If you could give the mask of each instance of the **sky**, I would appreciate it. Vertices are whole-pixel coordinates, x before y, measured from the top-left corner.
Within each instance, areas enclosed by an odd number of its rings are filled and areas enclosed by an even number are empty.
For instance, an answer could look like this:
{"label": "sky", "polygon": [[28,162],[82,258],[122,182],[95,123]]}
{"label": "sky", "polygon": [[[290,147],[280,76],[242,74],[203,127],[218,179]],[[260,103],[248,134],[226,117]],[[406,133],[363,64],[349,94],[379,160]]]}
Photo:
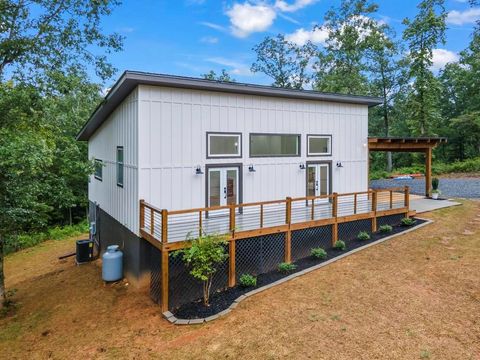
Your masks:
{"label": "sky", "polygon": [[[122,4],[113,11],[112,15],[104,19],[103,28],[108,32],[117,32],[125,36],[124,51],[110,55],[110,60],[118,70],[117,77],[125,70],[132,70],[198,77],[210,70],[218,72],[224,68],[238,81],[250,83],[269,84],[273,81],[264,75],[251,73],[250,67],[255,58],[255,54],[252,48],[267,36],[274,36],[279,33],[283,34],[290,40],[300,44],[309,39],[321,47],[326,35],[320,31],[312,32],[313,26],[322,24],[325,12],[333,6],[339,5],[340,0],[275,0],[251,1],[177,0],[151,0],[145,1],[123,0]],[[447,20],[447,40],[445,45],[440,45],[434,51],[434,70],[438,72],[446,63],[458,60],[458,53],[468,45],[475,20],[480,18],[480,7],[470,7],[467,0],[446,0],[446,8],[449,14]],[[400,37],[403,29],[402,20],[406,17],[414,18],[419,0],[378,0],[379,9],[375,17],[390,24]]]}

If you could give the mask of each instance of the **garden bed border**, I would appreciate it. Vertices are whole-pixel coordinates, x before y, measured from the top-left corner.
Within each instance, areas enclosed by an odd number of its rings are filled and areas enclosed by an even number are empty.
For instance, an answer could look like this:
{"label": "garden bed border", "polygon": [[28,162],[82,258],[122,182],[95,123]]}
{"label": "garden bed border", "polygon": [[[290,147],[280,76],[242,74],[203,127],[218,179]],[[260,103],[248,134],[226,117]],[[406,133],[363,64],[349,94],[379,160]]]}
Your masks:
{"label": "garden bed border", "polygon": [[365,245],[352,250],[326,261],[290,275],[271,283],[255,289],[238,297],[228,308],[214,315],[205,318],[193,319],[181,319],[174,316],[172,312],[168,311],[163,312],[163,317],[171,323],[177,325],[194,325],[212,321],[226,315],[238,306],[239,303],[249,297],[273,287],[323,267],[365,249],[396,237],[418,229],[434,222],[434,220],[417,217],[415,219],[426,221],[418,225],[415,225],[401,232],[383,238]]}

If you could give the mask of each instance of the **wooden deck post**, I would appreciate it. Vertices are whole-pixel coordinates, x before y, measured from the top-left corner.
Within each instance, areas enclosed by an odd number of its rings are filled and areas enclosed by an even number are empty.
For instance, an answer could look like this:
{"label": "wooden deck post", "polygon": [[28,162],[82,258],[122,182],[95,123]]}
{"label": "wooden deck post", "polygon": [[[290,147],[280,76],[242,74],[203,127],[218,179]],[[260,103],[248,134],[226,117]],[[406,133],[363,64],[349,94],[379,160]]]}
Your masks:
{"label": "wooden deck post", "polygon": [[407,186],[405,186],[404,193],[404,205],[406,208],[406,213],[405,217],[408,217],[409,211],[409,198],[410,194],[409,191],[409,187]]}
{"label": "wooden deck post", "polygon": [[168,311],[169,309],[169,254],[168,250],[162,248],[161,255],[161,306],[162,312]]}
{"label": "wooden deck post", "polygon": [[143,229],[145,226],[145,200],[141,199],[143,200],[140,200],[140,207],[139,211],[140,215],[139,220],[139,225],[140,229]]}
{"label": "wooden deck post", "polygon": [[425,194],[427,198],[431,196],[431,173],[432,153],[432,149],[433,148],[429,147],[425,150],[425,168],[426,166],[425,174],[426,190]]}
{"label": "wooden deck post", "polygon": [[229,212],[229,228],[231,233],[231,237],[229,240],[229,266],[228,287],[234,287],[236,283],[236,267],[235,269],[236,261],[236,253],[235,230],[235,209],[236,209],[234,205],[230,205]]}
{"label": "wooden deck post", "polygon": [[[162,271],[161,280],[161,304],[162,312],[169,311],[169,297],[168,299],[169,291],[169,251],[162,247],[161,256],[161,273]],[[161,209],[161,225],[162,223],[161,232],[161,239],[163,244],[166,244],[168,241],[168,211],[165,209]]]}
{"label": "wooden deck post", "polygon": [[338,218],[337,220],[338,212],[338,195],[335,191],[332,195],[333,195],[332,204],[332,216],[335,220],[335,221],[332,225],[332,237],[331,242],[332,240],[332,246],[335,246],[335,244],[338,240]]}
{"label": "wooden deck post", "polygon": [[372,208],[373,216],[371,220],[371,224],[372,232],[376,232],[377,230],[377,214],[376,216],[377,208],[377,191],[374,190],[372,193]]}
{"label": "wooden deck post", "polygon": [[161,212],[161,222],[162,226],[161,231],[161,237],[162,243],[167,243],[168,241],[168,212],[166,209],[162,209]]}
{"label": "wooden deck post", "polygon": [[291,207],[292,201],[291,197],[287,197],[286,200],[286,223],[288,227],[285,237],[285,262],[290,263],[291,261]]}

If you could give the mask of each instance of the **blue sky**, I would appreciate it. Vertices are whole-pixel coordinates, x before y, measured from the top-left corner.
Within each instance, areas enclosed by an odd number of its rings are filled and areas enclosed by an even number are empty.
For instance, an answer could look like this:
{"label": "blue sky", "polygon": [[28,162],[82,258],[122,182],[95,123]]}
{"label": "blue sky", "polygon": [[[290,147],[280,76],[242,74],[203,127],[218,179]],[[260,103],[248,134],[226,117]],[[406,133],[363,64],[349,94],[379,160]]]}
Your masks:
{"label": "blue sky", "polygon": [[[252,47],[268,35],[284,34],[293,41],[301,43],[307,39],[314,41],[320,46],[325,35],[320,32],[312,33],[313,24],[321,24],[325,13],[332,5],[336,5],[340,1],[324,0],[304,0],[226,1],[198,0],[142,1],[124,0],[122,5],[116,8],[111,16],[105,18],[104,27],[106,31],[117,31],[126,37],[124,51],[111,55],[110,60],[118,68],[120,73],[127,69],[198,77],[211,69],[218,71],[224,67],[237,81],[265,84],[271,83],[270,79],[260,74],[253,74],[248,70],[255,57]],[[446,0],[446,7],[449,12],[447,38],[447,43],[438,47],[434,54],[435,68],[441,68],[447,61],[455,61],[458,52],[467,46],[475,19],[480,18],[480,8],[471,8],[466,0]],[[400,35],[403,28],[401,22],[403,18],[415,16],[418,0],[389,0],[379,2],[378,20],[387,21]]]}

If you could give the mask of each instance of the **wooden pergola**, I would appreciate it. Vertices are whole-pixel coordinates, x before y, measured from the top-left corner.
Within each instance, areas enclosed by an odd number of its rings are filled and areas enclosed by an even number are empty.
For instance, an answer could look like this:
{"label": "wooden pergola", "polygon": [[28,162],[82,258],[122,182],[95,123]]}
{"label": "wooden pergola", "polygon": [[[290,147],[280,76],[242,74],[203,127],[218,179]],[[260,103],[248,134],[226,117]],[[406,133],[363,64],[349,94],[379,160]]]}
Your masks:
{"label": "wooden pergola", "polygon": [[394,152],[420,152],[425,154],[425,194],[428,198],[431,194],[431,174],[432,152],[433,148],[442,143],[446,143],[448,138],[438,137],[420,137],[416,138],[404,137],[369,137],[368,142],[368,146],[369,152],[375,151]]}

